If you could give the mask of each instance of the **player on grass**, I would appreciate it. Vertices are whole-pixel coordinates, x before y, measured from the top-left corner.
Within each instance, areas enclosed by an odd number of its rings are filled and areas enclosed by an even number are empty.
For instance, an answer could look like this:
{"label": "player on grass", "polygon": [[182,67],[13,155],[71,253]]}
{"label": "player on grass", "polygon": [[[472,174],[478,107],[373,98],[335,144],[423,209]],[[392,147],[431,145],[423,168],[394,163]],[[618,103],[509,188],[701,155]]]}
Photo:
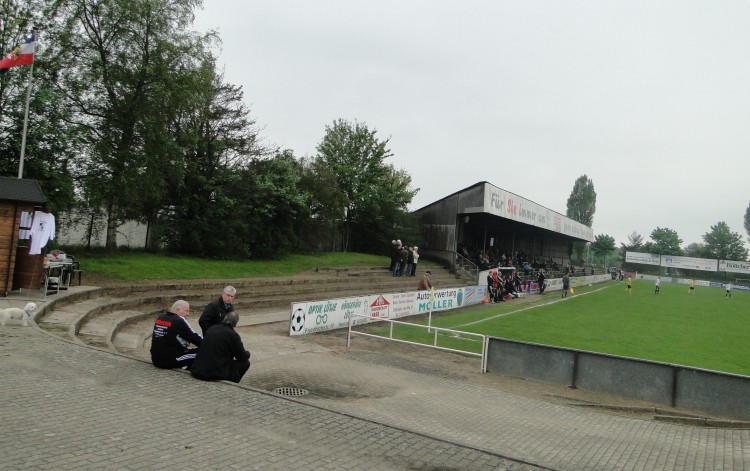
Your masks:
{"label": "player on grass", "polygon": [[732,296],[731,292],[733,287],[731,283],[726,283],[728,284],[725,284],[726,293],[725,294],[725,298],[732,298]]}
{"label": "player on grass", "polygon": [[694,294],[695,290],[695,281],[694,279],[690,279],[688,285],[689,283],[689,294]]}
{"label": "player on grass", "polygon": [[628,275],[627,280],[627,288],[626,290],[628,294],[631,294],[632,286],[632,279],[630,275]]}
{"label": "player on grass", "polygon": [[655,287],[654,292],[655,294],[659,294],[660,290],[660,282],[661,284],[660,277],[659,278],[658,276],[655,282]]}

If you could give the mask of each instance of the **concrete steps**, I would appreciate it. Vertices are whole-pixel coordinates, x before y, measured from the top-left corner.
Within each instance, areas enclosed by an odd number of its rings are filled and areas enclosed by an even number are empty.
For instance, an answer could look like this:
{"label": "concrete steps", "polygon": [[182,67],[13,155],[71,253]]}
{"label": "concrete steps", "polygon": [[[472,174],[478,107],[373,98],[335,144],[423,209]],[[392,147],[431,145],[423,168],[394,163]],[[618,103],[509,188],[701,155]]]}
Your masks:
{"label": "concrete steps", "polygon": [[287,278],[279,277],[221,281],[194,281],[136,284],[91,290],[55,303],[37,322],[42,328],[82,343],[124,352],[141,351],[147,343],[155,317],[178,299],[185,299],[193,305],[193,315],[188,319],[195,330],[199,330],[198,319],[203,307],[218,296],[225,285],[233,285],[237,290],[235,309],[240,315],[242,325],[251,325],[284,320],[292,303],[393,292],[415,291],[424,270],[431,269],[433,284],[438,287],[456,287],[470,284],[441,268],[423,266],[418,277],[394,277],[385,267],[322,268]]}

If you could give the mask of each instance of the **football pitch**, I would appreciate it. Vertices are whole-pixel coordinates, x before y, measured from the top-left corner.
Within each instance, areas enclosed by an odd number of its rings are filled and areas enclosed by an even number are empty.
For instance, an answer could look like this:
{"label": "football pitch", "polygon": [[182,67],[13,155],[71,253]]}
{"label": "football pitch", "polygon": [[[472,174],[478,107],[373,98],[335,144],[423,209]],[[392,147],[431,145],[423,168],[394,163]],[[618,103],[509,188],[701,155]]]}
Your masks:
{"label": "football pitch", "polygon": [[[689,294],[687,285],[662,282],[660,294],[654,294],[654,282],[635,279],[631,294],[626,293],[626,283],[614,281],[575,289],[575,294],[562,300],[560,291],[549,292],[542,296],[531,296],[523,300],[512,300],[496,304],[484,304],[432,315],[432,326],[536,343],[694,367],[750,376],[750,293],[733,290],[731,299],[726,298],[724,289],[697,286],[694,294]],[[481,353],[481,345],[473,338],[440,332],[438,346]],[[430,344],[434,341],[435,333],[407,326],[395,325],[393,338]],[[379,335],[388,335],[388,328],[380,324],[375,329]],[[414,323],[427,324],[427,317],[416,321],[401,319]]]}

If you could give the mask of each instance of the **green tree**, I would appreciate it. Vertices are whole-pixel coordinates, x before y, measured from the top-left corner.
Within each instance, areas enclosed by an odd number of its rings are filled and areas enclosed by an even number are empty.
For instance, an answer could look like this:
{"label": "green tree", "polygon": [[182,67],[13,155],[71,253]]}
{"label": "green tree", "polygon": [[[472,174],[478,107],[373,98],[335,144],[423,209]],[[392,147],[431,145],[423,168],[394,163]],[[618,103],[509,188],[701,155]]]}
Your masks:
{"label": "green tree", "polygon": [[750,204],[749,204],[744,216],[744,227],[748,236],[748,241],[750,241]]}
{"label": "green tree", "polygon": [[307,204],[308,194],[301,188],[302,166],[289,151],[276,154],[272,159],[254,161],[247,170],[247,180],[252,182],[247,204],[247,219],[254,227],[248,241],[255,257],[277,258],[291,251],[298,249],[303,233],[310,224]]}
{"label": "green tree", "polygon": [[650,235],[652,242],[647,242],[644,246],[648,253],[664,255],[683,255],[683,251],[681,247],[682,241],[679,237],[676,231],[668,228],[662,228],[658,227],[652,231]]}
{"label": "green tree", "polygon": [[[262,224],[253,224],[248,213],[253,198],[258,196],[259,179],[266,178],[263,172],[267,167],[254,161],[270,151],[259,143],[259,132],[244,103],[242,88],[225,83],[222,75],[216,72],[214,62],[209,60],[203,63],[194,79],[196,83],[194,91],[179,109],[170,127],[180,154],[173,157],[179,165],[164,168],[170,198],[162,206],[152,208],[152,214],[162,216],[159,220],[168,247],[180,253],[218,257],[246,257],[258,255],[259,251],[254,246],[255,232],[264,231],[272,233],[276,230],[267,217]],[[279,171],[287,171],[279,166]],[[289,182],[297,182],[292,177]],[[261,172],[256,176],[253,171]]]}
{"label": "green tree", "polygon": [[69,104],[81,129],[86,131],[86,146],[82,150],[79,165],[83,172],[86,196],[91,203],[105,208],[108,216],[106,244],[108,248],[116,248],[116,230],[121,221],[137,215],[140,201],[159,199],[161,187],[145,176],[151,166],[149,138],[157,135],[168,136],[169,132],[161,126],[159,108],[171,103],[170,97],[174,90],[184,88],[183,70],[190,67],[199,39],[189,29],[198,0],[171,2],[167,0],[126,0],[115,2],[104,0],[70,0],[71,14],[65,32],[60,34],[61,58],[71,65],[63,70],[62,76]]}
{"label": "green tree", "polygon": [[[596,193],[594,187],[593,181],[584,174],[575,181],[573,189],[567,201],[567,207],[566,216],[589,227],[593,225],[593,220],[596,209]],[[575,252],[577,260],[582,260],[582,254],[586,243],[577,242],[573,244],[573,251]]]}
{"label": "green tree", "polygon": [[707,253],[705,245],[700,243],[692,243],[684,248],[684,255],[686,256],[698,258],[710,258],[710,255]]}
{"label": "green tree", "polygon": [[741,235],[738,233],[733,233],[725,222],[722,221],[711,227],[711,230],[703,235],[703,239],[705,244],[705,252],[708,257],[723,260],[745,261],[748,257],[748,252],[744,245]]}
{"label": "green tree", "polygon": [[607,255],[616,250],[616,246],[614,237],[604,234],[595,236],[595,241],[591,244],[591,249],[595,256],[601,257],[602,256]]}
{"label": "green tree", "polygon": [[62,2],[3,0],[0,18],[0,48],[3,55],[12,49],[33,31],[36,35],[36,49],[32,75],[32,66],[15,67],[0,76],[0,176],[18,176],[26,98],[30,76],[32,86],[30,95],[28,124],[22,177],[37,180],[53,212],[69,208],[74,200],[74,177],[72,162],[79,147],[77,136],[70,122],[70,111],[64,102],[56,82],[60,66],[54,41],[55,34],[63,28],[57,18],[62,12]]}
{"label": "green tree", "polygon": [[643,249],[644,245],[643,236],[635,231],[628,235],[628,243],[621,243],[620,247],[619,252],[620,259],[624,261],[626,257],[627,251],[637,252]]}
{"label": "green tree", "polygon": [[[332,203],[341,205],[341,251],[359,250],[363,251],[374,245],[386,248],[396,216],[400,212],[405,212],[416,191],[409,188],[411,180],[407,174],[385,163],[385,159],[392,156],[391,151],[387,148],[388,140],[377,139],[377,130],[371,130],[363,123],[351,123],[340,118],[327,128],[325,134],[317,149],[318,153],[317,157],[318,165],[325,167],[324,173],[334,176],[335,180],[334,196]],[[386,228],[390,229],[388,233],[383,233]]]}

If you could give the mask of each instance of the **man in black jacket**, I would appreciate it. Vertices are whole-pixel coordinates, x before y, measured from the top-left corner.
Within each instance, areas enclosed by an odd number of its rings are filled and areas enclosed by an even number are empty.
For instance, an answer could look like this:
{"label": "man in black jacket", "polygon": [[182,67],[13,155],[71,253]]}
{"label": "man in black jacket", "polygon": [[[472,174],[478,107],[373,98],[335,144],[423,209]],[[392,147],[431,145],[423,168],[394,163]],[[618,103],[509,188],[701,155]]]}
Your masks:
{"label": "man in black jacket", "polygon": [[213,325],[220,324],[227,313],[234,310],[233,303],[236,293],[236,289],[231,286],[226,286],[223,291],[221,296],[217,299],[211,302],[205,307],[203,312],[199,319],[199,324],[201,328],[204,338],[209,328]]}
{"label": "man in black jacket", "polygon": [[210,327],[191,369],[191,374],[196,378],[203,380],[227,380],[238,383],[250,367],[250,353],[245,349],[240,336],[234,329],[239,319],[237,313],[230,311],[223,319],[221,323]]}
{"label": "man in black jacket", "polygon": [[187,345],[192,344],[200,347],[203,340],[192,328],[186,319],[190,311],[189,302],[182,300],[178,300],[172,306],[170,310],[161,314],[155,322],[152,335],[152,341],[150,351],[154,366],[167,369],[174,368],[191,367],[198,348],[189,349]]}

